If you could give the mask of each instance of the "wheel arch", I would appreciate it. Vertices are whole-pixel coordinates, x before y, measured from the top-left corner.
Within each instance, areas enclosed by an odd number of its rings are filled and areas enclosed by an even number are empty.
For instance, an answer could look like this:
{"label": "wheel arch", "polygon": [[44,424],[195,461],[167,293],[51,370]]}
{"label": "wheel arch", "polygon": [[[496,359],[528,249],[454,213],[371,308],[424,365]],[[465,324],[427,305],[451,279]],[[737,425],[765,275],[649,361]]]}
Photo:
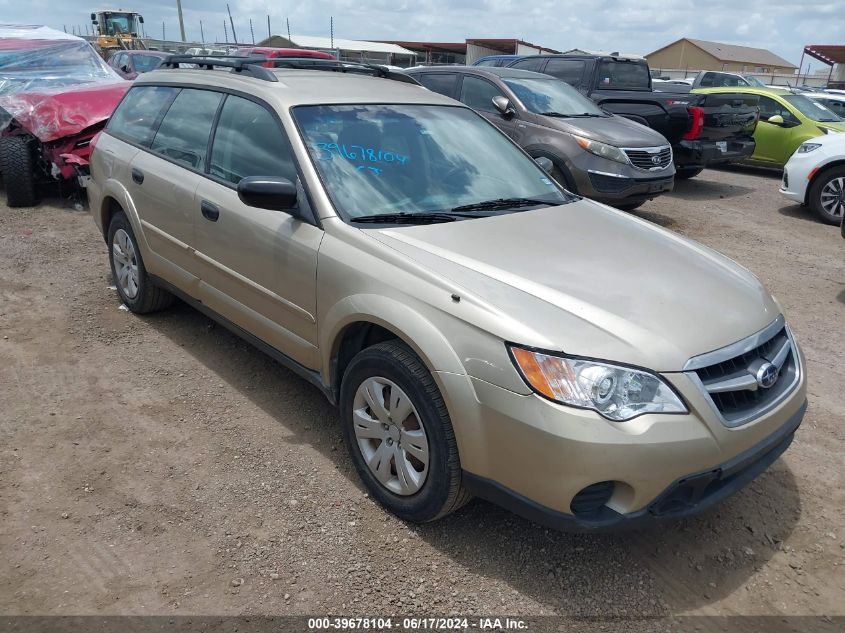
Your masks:
{"label": "wheel arch", "polygon": [[[321,340],[323,381],[337,397],[345,369],[356,354],[367,347],[386,340],[398,339],[409,346],[433,375],[440,388],[437,372],[442,371],[461,374],[466,373],[458,355],[438,329],[426,318],[405,304],[393,299],[377,295],[358,295],[344,298],[323,317],[324,334]],[[359,310],[366,305],[366,313]]]}
{"label": "wheel arch", "polygon": [[839,167],[845,167],[845,158],[840,159],[836,159],[827,163],[820,167],[812,177],[805,188],[804,205],[808,205],[810,202],[810,195],[812,188],[820,176],[832,169]]}

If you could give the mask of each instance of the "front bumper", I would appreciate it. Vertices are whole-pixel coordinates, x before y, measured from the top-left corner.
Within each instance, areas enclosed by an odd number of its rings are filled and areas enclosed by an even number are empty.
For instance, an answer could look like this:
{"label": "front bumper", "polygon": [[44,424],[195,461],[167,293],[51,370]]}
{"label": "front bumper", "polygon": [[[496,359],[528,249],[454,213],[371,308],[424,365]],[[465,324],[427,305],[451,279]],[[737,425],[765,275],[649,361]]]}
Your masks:
{"label": "front bumper", "polygon": [[743,139],[727,139],[723,141],[699,140],[683,140],[673,146],[676,167],[705,167],[709,165],[744,160],[750,157],[754,152],[756,145],[752,137]]}
{"label": "front bumper", "polygon": [[635,178],[593,170],[588,170],[588,181],[579,186],[579,193],[594,200],[609,204],[622,202],[633,203],[651,199],[663,193],[672,191],[674,184],[674,173],[657,177],[641,178]]}
{"label": "front bumper", "polygon": [[[658,519],[678,518],[700,512],[728,497],[756,477],[787,448],[806,408],[806,377],[802,371],[794,388],[778,404],[751,421],[731,429],[720,421],[709,398],[687,373],[663,374],[687,404],[688,414],[648,414],[623,423],[610,422],[594,412],[556,404],[536,395],[516,393],[473,377],[438,373],[453,420],[467,486],[476,495],[501,505],[534,521],[564,530],[587,531],[616,529]],[[603,494],[602,485],[609,487],[604,498],[585,510],[582,501]]]}
{"label": "front bumper", "polygon": [[683,476],[675,481],[649,505],[637,511],[624,514],[606,506],[592,516],[586,518],[558,511],[540,504],[494,481],[465,472],[464,479],[467,489],[475,495],[497,504],[536,523],[555,529],[571,532],[594,532],[636,528],[659,521],[676,520],[695,515],[716,505],[743,488],[770,466],[790,445],[806,411],[807,404],[806,400],[780,429],[760,443],[718,466]]}

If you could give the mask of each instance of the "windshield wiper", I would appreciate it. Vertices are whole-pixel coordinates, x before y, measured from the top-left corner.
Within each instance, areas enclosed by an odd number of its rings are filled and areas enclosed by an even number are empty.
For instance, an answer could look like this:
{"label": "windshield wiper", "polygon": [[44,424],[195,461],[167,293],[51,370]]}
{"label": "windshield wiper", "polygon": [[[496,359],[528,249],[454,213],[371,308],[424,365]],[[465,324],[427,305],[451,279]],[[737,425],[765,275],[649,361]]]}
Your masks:
{"label": "windshield wiper", "polygon": [[529,206],[536,206],[540,205],[551,206],[555,206],[564,202],[555,202],[544,200],[525,198],[500,198],[476,203],[458,206],[451,209],[451,212],[482,211],[492,211],[500,209],[511,209]]}
{"label": "windshield wiper", "polygon": [[424,213],[412,213],[401,212],[397,213],[387,213],[351,218],[350,222],[361,223],[409,224],[428,224],[442,222],[450,222],[460,219],[461,215],[444,212]]}

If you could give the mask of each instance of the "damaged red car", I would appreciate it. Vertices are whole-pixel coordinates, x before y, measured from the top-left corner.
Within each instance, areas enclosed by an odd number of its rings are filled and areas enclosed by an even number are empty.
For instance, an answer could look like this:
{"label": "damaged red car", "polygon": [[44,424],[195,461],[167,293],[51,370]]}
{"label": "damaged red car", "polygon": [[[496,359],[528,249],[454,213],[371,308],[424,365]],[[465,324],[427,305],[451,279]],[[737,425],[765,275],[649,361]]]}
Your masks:
{"label": "damaged red car", "polygon": [[0,169],[9,207],[33,206],[37,203],[39,186],[47,182],[64,181],[82,184],[87,174],[92,139],[103,127],[131,83],[124,80],[107,65],[88,42],[81,38],[41,26],[18,26],[0,25]]}

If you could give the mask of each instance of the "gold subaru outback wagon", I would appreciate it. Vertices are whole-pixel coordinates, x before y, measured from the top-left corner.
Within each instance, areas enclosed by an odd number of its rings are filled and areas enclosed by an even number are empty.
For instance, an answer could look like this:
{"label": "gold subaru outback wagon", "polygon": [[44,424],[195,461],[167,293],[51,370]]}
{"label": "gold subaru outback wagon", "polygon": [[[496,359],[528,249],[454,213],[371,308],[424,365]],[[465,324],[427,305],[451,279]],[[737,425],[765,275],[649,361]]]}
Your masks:
{"label": "gold subaru outback wagon", "polygon": [[720,254],[638,218],[570,194],[495,126],[462,104],[424,89],[407,76],[376,67],[285,60],[285,68],[262,68],[256,60],[177,58],[136,80],[98,139],[92,156],[89,194],[93,216],[107,243],[119,298],[136,314],[164,309],[176,296],[220,322],[307,379],[338,407],[349,453],[363,481],[379,502],[405,520],[423,522],[443,517],[476,494],[545,525],[572,530],[600,530],[686,516],[713,506],[750,482],[787,449],[806,409],[804,362],[779,306],[753,274]]}

